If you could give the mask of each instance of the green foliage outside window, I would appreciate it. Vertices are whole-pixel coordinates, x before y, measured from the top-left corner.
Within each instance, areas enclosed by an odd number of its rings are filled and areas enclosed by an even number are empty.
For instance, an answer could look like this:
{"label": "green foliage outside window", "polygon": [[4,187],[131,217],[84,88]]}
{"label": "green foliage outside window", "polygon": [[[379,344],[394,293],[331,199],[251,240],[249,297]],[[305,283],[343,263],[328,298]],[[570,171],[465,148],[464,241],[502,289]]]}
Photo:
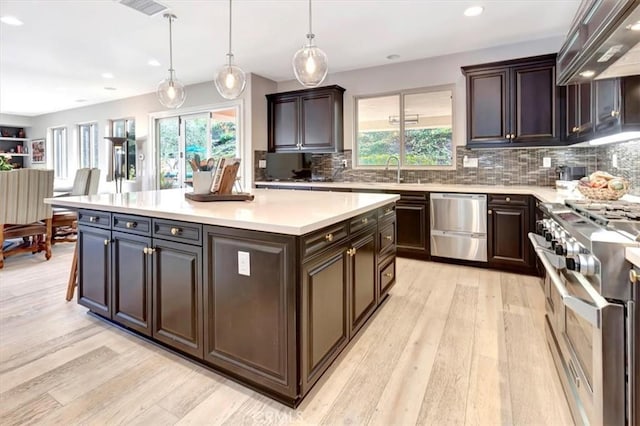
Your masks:
{"label": "green foliage outside window", "polygon": [[[452,128],[426,128],[424,129],[407,129],[405,133],[405,157],[403,164],[410,166],[428,166],[449,165],[453,163],[452,140]],[[392,131],[366,131],[358,133],[358,164],[365,166],[381,166],[385,165],[390,155],[400,155],[400,134],[398,130]]]}

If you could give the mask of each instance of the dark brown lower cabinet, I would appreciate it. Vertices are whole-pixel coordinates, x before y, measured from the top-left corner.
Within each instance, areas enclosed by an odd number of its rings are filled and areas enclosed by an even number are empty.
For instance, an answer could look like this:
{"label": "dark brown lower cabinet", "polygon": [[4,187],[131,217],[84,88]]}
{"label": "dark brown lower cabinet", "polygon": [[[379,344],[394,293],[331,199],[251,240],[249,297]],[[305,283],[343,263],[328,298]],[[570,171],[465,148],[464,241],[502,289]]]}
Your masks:
{"label": "dark brown lower cabinet", "polygon": [[295,320],[296,312],[295,289],[296,277],[295,260],[295,237],[212,227],[205,227],[205,272],[206,280],[204,289],[205,307],[205,346],[204,359],[217,367],[292,399],[297,397],[296,329]]}
{"label": "dark brown lower cabinet", "polygon": [[493,205],[489,204],[488,217],[488,261],[490,267],[505,268],[528,268],[532,267],[532,262],[530,245],[527,235],[530,225],[529,206],[508,206]]}
{"label": "dark brown lower cabinet", "polygon": [[87,226],[79,226],[78,239],[79,250],[78,303],[91,311],[107,318],[111,318],[111,230]]}
{"label": "dark brown lower cabinet", "polygon": [[320,377],[349,341],[349,318],[348,289],[349,281],[347,276],[348,264],[347,245],[342,244],[306,261],[302,266],[301,289],[301,349],[300,353],[301,375],[301,393],[305,394]]}
{"label": "dark brown lower cabinet", "polygon": [[155,239],[153,239],[153,301],[152,306],[153,318],[152,325],[154,338],[184,352],[201,358],[203,354],[203,334],[202,321],[203,317],[202,298],[202,247]]}
{"label": "dark brown lower cabinet", "polygon": [[351,247],[352,253],[349,265],[350,295],[350,336],[354,335],[366,321],[377,305],[376,284],[376,273],[377,269],[376,258],[376,235],[374,227],[373,232],[365,232],[363,236],[352,240]]}
{"label": "dark brown lower cabinet", "polygon": [[428,216],[428,202],[406,202],[401,200],[396,203],[397,231],[396,237],[397,251],[398,256],[429,259]]}
{"label": "dark brown lower cabinet", "polygon": [[151,246],[151,238],[119,232],[112,232],[112,319],[121,323],[126,326],[146,335],[151,335],[151,316],[152,258],[146,254],[146,249]]}

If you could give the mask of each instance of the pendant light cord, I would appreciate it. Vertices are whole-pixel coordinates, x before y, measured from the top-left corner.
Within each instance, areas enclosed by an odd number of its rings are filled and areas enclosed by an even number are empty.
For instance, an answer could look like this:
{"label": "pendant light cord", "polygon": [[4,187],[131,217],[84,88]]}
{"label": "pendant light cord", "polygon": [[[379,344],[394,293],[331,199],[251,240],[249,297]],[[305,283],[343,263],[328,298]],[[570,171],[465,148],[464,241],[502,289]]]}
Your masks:
{"label": "pendant light cord", "polygon": [[228,53],[229,57],[229,61],[231,61],[232,49],[232,43],[231,39],[232,33],[232,0],[229,0],[229,48]]}
{"label": "pendant light cord", "polygon": [[[174,73],[172,58],[172,21],[174,17],[171,15],[168,16],[169,21],[169,25],[170,51],[170,70],[169,68],[170,73]],[[173,76],[174,75],[170,76],[173,77]]]}
{"label": "pendant light cord", "polygon": [[312,27],[312,13],[311,0],[309,0],[309,33],[312,37],[313,36]]}

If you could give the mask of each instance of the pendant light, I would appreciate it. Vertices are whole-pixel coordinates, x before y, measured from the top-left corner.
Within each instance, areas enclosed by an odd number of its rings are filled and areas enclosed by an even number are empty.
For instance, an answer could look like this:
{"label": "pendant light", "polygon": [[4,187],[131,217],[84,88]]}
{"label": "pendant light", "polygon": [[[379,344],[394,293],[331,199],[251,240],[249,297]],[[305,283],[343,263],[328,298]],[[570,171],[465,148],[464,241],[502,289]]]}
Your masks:
{"label": "pendant light", "polygon": [[176,78],[173,66],[172,45],[172,21],[178,18],[174,15],[166,12],[163,16],[169,20],[169,45],[170,61],[169,76],[158,84],[157,91],[157,95],[161,104],[166,107],[172,109],[179,108],[184,103],[186,96],[184,85]]}
{"label": "pendant light", "polygon": [[315,87],[321,84],[327,75],[328,69],[328,61],[327,56],[322,50],[315,46],[313,40],[315,36],[312,31],[312,19],[311,0],[309,0],[309,32],[306,36],[308,40],[307,44],[296,52],[292,61],[295,77],[303,86],[310,87]]}
{"label": "pendant light", "polygon": [[232,42],[232,0],[229,0],[229,50],[227,54],[228,59],[228,63],[218,70],[214,81],[218,92],[224,99],[234,99],[240,96],[244,90],[246,85],[246,77],[244,72],[240,67],[233,65]]}

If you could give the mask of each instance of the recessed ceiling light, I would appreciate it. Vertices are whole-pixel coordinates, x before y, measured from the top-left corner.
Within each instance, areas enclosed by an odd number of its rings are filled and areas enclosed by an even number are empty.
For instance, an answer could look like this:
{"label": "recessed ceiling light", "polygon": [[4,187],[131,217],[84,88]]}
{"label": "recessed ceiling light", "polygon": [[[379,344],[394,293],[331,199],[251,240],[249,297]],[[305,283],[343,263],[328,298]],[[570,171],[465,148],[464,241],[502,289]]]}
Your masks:
{"label": "recessed ceiling light", "polygon": [[103,73],[102,72],[101,76],[106,79],[113,79],[114,77],[115,76],[111,73],[107,72]]}
{"label": "recessed ceiling light", "polygon": [[148,61],[148,65],[151,66],[157,67],[161,65],[159,61],[155,59],[151,59]]}
{"label": "recessed ceiling light", "polygon": [[113,91],[118,90],[114,87],[104,87],[105,90]]}
{"label": "recessed ceiling light", "polygon": [[634,31],[640,31],[640,21],[637,22],[626,27],[628,29]]}
{"label": "recessed ceiling light", "polygon": [[6,24],[14,26],[20,26],[24,23],[17,18],[13,16],[2,16],[1,18],[0,16],[0,21]]}
{"label": "recessed ceiling light", "polygon": [[589,70],[585,71],[584,71],[579,74],[581,76],[587,78],[593,77],[595,75],[595,71]]}
{"label": "recessed ceiling light", "polygon": [[400,55],[396,54],[391,54],[387,56],[386,55],[386,59],[391,60],[395,60],[400,58]]}
{"label": "recessed ceiling light", "polygon": [[473,6],[468,8],[464,11],[464,15],[470,17],[477,16],[483,13],[484,8],[481,6]]}

